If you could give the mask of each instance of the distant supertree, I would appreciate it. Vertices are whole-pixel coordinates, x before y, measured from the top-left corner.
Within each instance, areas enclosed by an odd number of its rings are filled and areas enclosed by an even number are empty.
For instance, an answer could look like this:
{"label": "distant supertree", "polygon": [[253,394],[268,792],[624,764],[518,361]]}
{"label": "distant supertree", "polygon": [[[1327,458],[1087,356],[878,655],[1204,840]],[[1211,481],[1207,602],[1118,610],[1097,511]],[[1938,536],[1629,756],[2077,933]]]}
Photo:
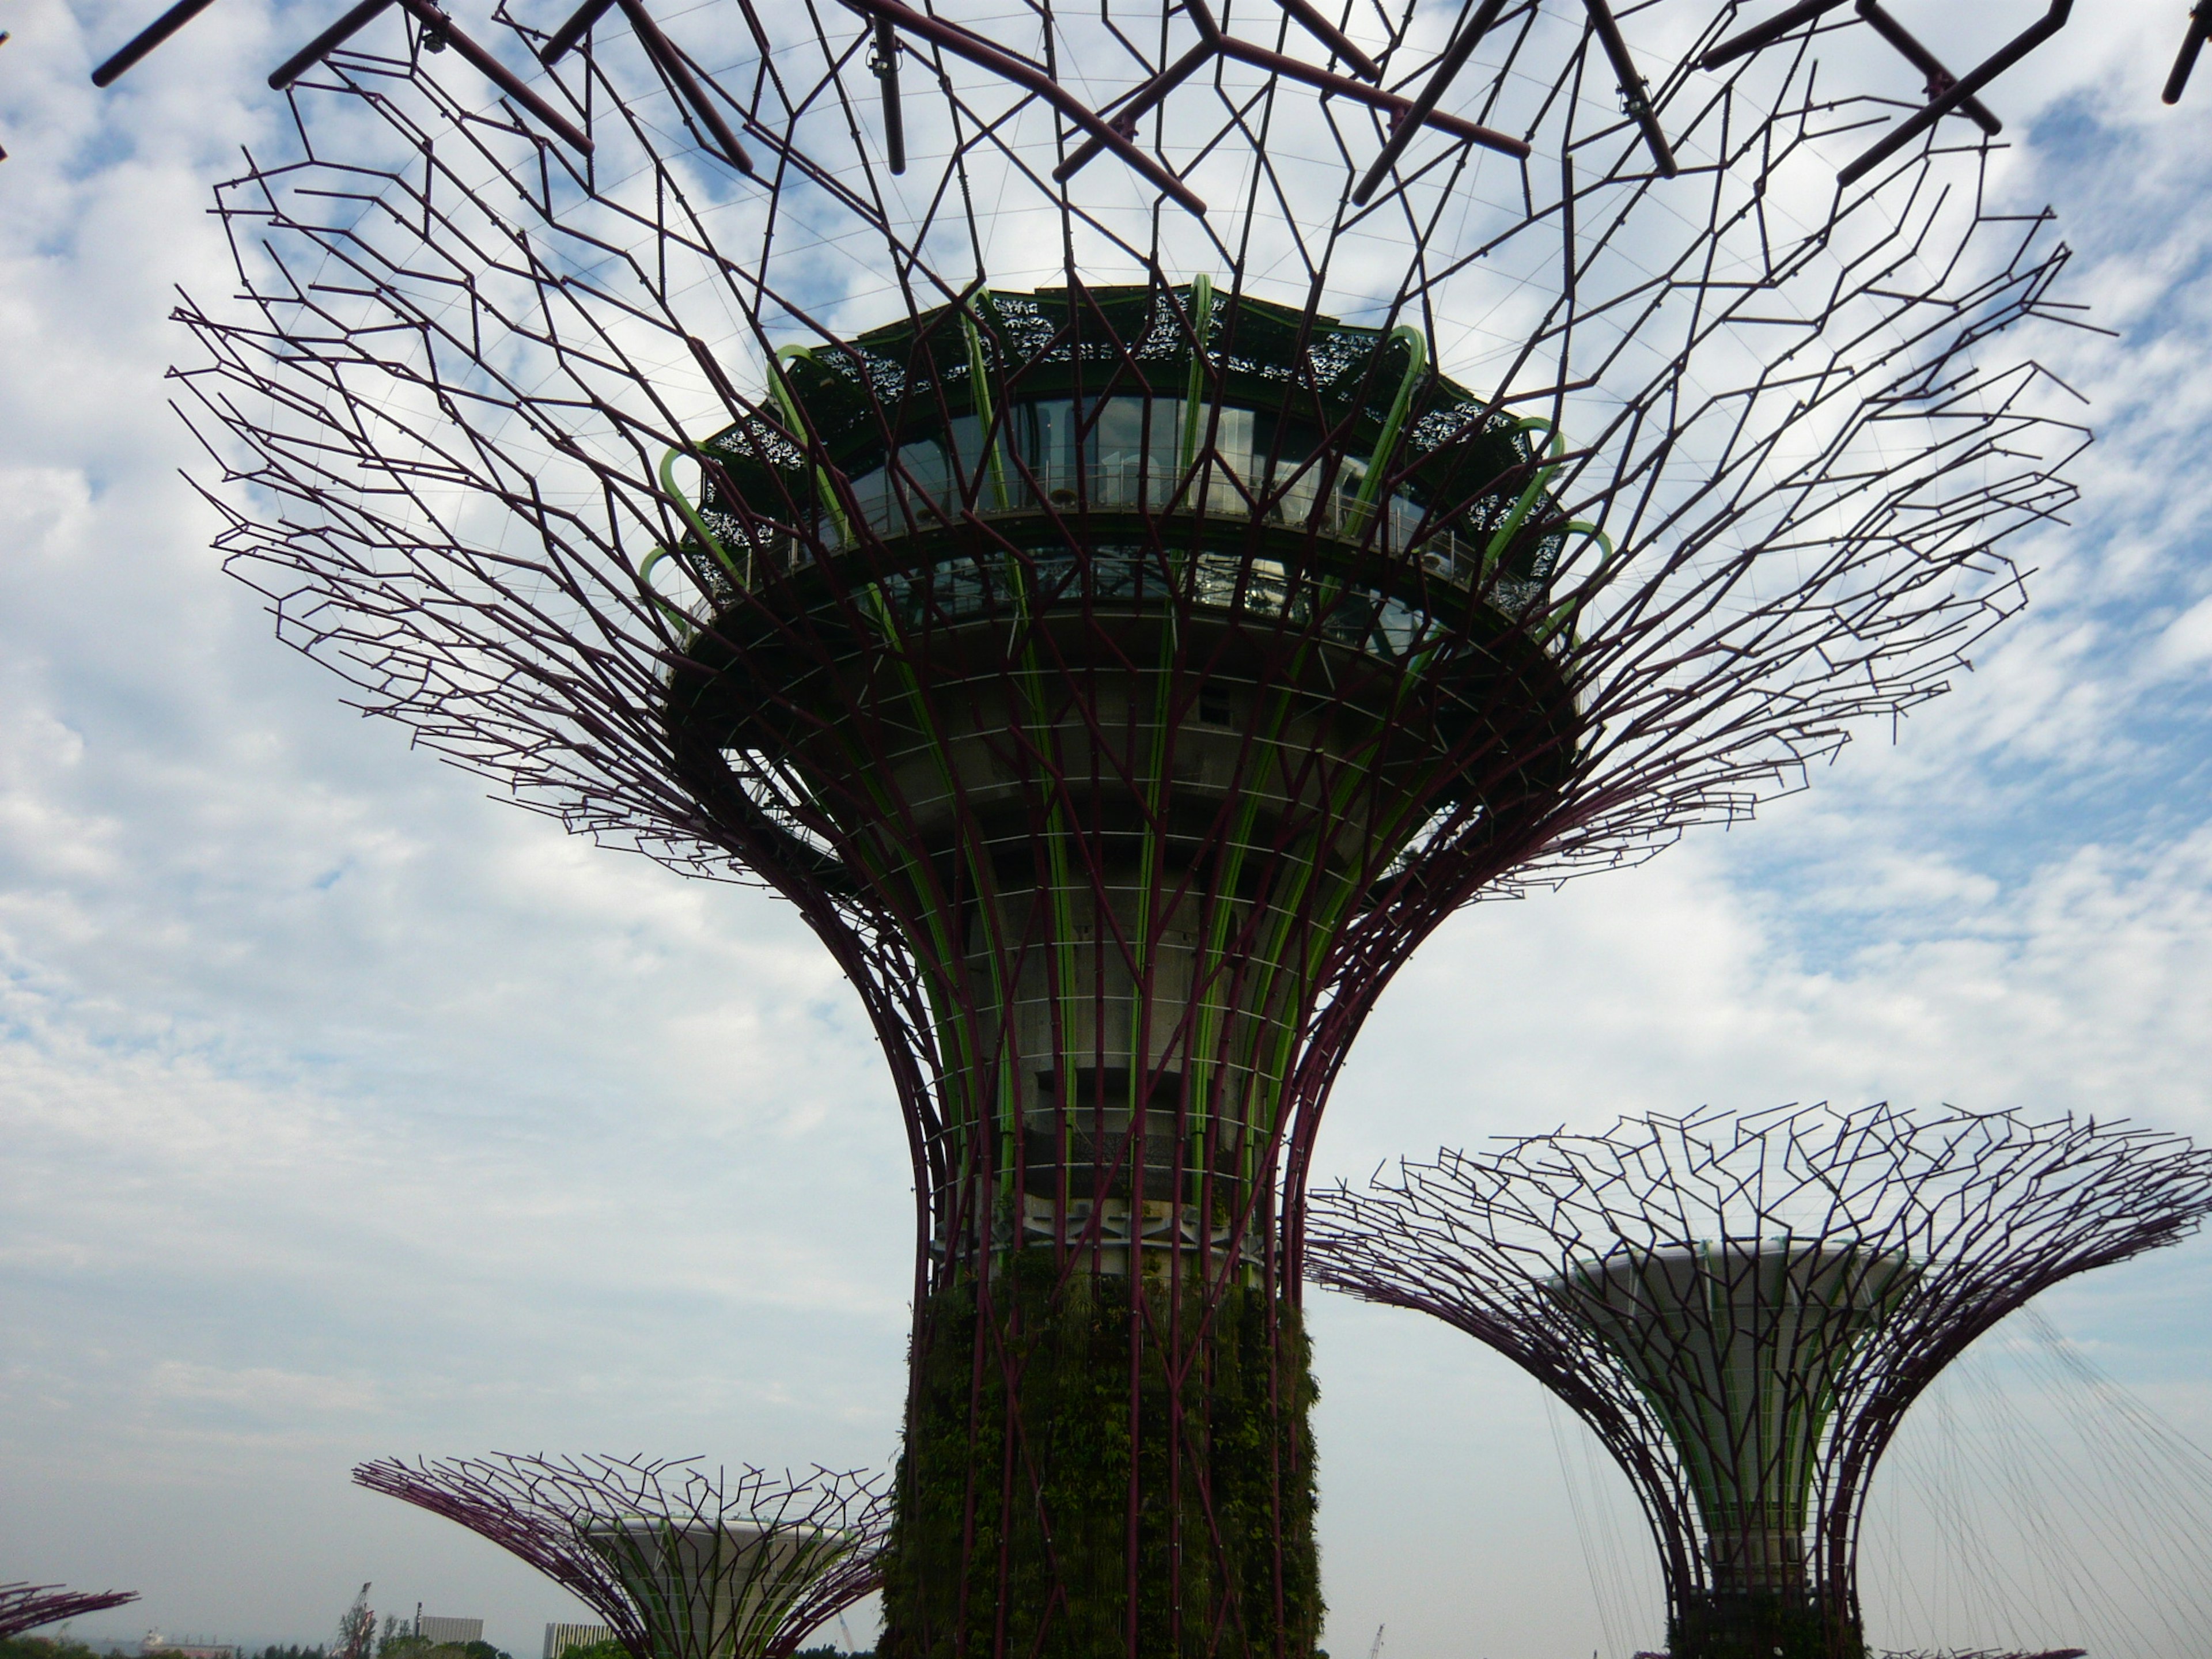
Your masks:
{"label": "distant supertree", "polygon": [[1672,1659],[1856,1659],[1863,1650],[1856,1573],[1859,1526],[1872,1474],[1908,1407],[1969,1344],[2041,1291],[2070,1276],[2180,1239],[2212,1212],[2212,1155],[2177,1137],[2068,1116],[2043,1121],[2006,1112],[1914,1116],[1878,1106],[1625,1119],[1603,1134],[1554,1133],[1516,1139],[1480,1156],[1447,1151],[1359,1194],[1340,1187],[1310,1200],[1308,1270],[1318,1283],[1444,1319],[1527,1370],[1589,1425],[1631,1481],[1656,1536],[1666,1578]]}
{"label": "distant supertree", "polygon": [[809,1632],[878,1587],[888,1482],[822,1469],[796,1479],[749,1467],[711,1475],[690,1462],[499,1455],[405,1463],[395,1458],[356,1467],[355,1481],[456,1521],[531,1564],[599,1613],[634,1659],[784,1659]]}
{"label": "distant supertree", "polygon": [[71,1592],[58,1585],[44,1585],[20,1583],[0,1583],[0,1640],[40,1626],[123,1605],[139,1599],[137,1592]]}
{"label": "distant supertree", "polygon": [[2064,509],[2075,430],[2047,420],[2040,372],[2000,335],[2047,314],[2063,255],[2043,217],[2000,212],[1970,123],[1936,126],[1844,189],[1836,173],[1896,106],[1840,88],[1803,40],[1698,68],[1729,21],[1709,2],[1311,5],[1305,0],[728,6],[658,19],[641,0],[501,14],[493,35],[424,0],[364,4],[287,64],[297,141],[222,191],[244,300],[184,311],[205,353],[182,380],[228,477],[222,547],[277,605],[281,630],[438,750],[580,830],[782,893],[823,940],[867,1008],[904,1117],[917,1197],[910,1390],[885,1596],[887,1649],[912,1656],[1304,1656],[1321,1626],[1298,1255],[1306,1164],[1331,1086],[1369,1010],[1423,938],[1475,898],[1643,857],[1692,825],[1739,818],[1847,738],[1931,698],[2021,596],[2002,543]]}

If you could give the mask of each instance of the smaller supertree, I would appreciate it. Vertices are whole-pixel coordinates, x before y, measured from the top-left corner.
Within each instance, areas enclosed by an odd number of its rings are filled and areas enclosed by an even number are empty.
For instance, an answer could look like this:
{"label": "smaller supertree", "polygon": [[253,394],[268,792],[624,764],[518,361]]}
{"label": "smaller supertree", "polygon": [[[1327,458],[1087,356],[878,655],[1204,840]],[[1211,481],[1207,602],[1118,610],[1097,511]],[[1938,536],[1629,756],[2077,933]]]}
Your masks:
{"label": "smaller supertree", "polygon": [[1605,1133],[1522,1137],[1479,1157],[1448,1151],[1359,1195],[1340,1187],[1312,1200],[1307,1244],[1310,1276],[1365,1299],[1428,1311],[1493,1347],[1534,1376],[1589,1425],[1630,1480],[1656,1538],[1668,1589],[1672,1659],[1857,1659],[1865,1652],[1856,1583],[1856,1538],[1872,1474],[1911,1401],[1974,1340],[2041,1291],[2071,1275],[2180,1239],[2212,1212],[2212,1155],[2179,1138],[2066,1117],[2039,1121],[2002,1112],[1914,1118],[1880,1104],[1856,1111],[1791,1108],[1743,1117],[1718,1113],[1622,1120]]}
{"label": "smaller supertree", "polygon": [[124,1605],[138,1599],[137,1592],[72,1592],[58,1585],[40,1585],[25,1583],[0,1583],[0,1639],[5,1639],[46,1625]]}
{"label": "smaller supertree", "polygon": [[711,1476],[690,1461],[492,1455],[482,1459],[368,1462],[353,1471],[356,1482],[455,1520],[529,1563],[597,1611],[635,1659],[784,1659],[810,1632],[878,1587],[878,1559],[887,1519],[887,1480],[817,1468],[805,1477],[776,1476],[750,1466]]}

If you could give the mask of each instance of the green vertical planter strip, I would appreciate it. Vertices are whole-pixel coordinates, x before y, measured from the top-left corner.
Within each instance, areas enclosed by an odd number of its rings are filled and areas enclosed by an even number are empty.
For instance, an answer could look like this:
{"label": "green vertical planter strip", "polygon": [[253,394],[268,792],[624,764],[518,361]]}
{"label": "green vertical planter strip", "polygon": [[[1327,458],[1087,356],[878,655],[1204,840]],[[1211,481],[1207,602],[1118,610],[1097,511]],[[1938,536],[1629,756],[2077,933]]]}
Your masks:
{"label": "green vertical planter strip", "polygon": [[[1149,1347],[1139,1373],[1133,1454],[1130,1401],[1131,1285],[1127,1279],[1076,1274],[1058,1281],[1043,1251],[1012,1255],[991,1285],[995,1334],[979,1330],[978,1296],[972,1279],[940,1291],[921,1322],[911,1422],[899,1474],[902,1498],[884,1561],[885,1632],[879,1651],[899,1659],[945,1659],[1000,1650],[1054,1659],[1127,1659],[1130,1561],[1127,1505],[1133,1455],[1143,1493],[1135,1545],[1137,1652],[1146,1655],[1310,1655],[1322,1622],[1310,1416],[1316,1392],[1297,1311],[1255,1287],[1217,1291],[1211,1330],[1184,1385],[1181,1504],[1171,1497],[1170,1382],[1161,1353]],[[1036,1479],[1017,1478],[1010,1506],[988,1474],[974,1490],[974,1539],[963,1551],[971,1473],[995,1471],[1008,1425],[1007,1367],[1018,1370],[1019,1419],[1012,1425]],[[1202,1291],[1153,1284],[1137,1289],[1163,1328],[1176,1295],[1186,1333],[1206,1320]],[[1006,1363],[987,1363],[979,1395],[973,1384],[977,1342]],[[1278,1613],[1274,1539],[1281,1539],[1283,1597]],[[1001,1649],[996,1625],[1002,1608],[1008,1625]]]}

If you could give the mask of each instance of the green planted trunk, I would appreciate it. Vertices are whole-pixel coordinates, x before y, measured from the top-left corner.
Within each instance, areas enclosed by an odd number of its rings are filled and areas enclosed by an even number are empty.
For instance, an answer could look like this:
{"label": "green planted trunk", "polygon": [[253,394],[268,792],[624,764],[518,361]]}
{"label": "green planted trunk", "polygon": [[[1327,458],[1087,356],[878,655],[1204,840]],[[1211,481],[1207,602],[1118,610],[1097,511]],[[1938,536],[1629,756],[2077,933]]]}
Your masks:
{"label": "green planted trunk", "polygon": [[1170,1290],[1156,1281],[1133,1295],[1128,1279],[1078,1273],[1059,1279],[1046,1251],[1024,1251],[982,1289],[970,1278],[938,1294],[920,1321],[911,1414],[884,1575],[884,1654],[902,1659],[976,1659],[998,1654],[1051,1659],[1311,1655],[1321,1620],[1310,1413],[1316,1392],[1297,1312],[1257,1287]]}
{"label": "green planted trunk", "polygon": [[1695,1598],[1669,1618],[1669,1659],[1865,1659],[1864,1637],[1857,1620],[1799,1597],[1782,1595],[1705,1595]]}

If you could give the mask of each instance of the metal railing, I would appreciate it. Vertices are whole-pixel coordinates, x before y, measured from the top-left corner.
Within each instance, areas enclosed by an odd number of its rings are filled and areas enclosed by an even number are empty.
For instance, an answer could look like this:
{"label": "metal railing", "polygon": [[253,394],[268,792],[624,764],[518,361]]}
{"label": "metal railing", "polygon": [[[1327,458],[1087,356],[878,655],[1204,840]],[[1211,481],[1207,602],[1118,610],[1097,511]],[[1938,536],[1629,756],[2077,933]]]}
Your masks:
{"label": "metal railing", "polygon": [[[722,575],[733,589],[749,587],[765,576],[788,574],[823,550],[844,551],[872,539],[890,542],[971,521],[988,523],[1097,512],[1262,521],[1419,564],[1430,578],[1480,595],[1492,609],[1517,618],[1531,618],[1547,598],[1547,583],[1499,569],[1512,526],[1483,544],[1449,528],[1420,529],[1424,509],[1402,497],[1362,501],[1344,489],[1322,490],[1311,473],[1270,495],[1248,491],[1226,465],[1209,459],[1188,472],[1147,464],[1145,456],[1109,456],[1086,466],[1046,465],[1026,472],[993,470],[969,508],[951,487],[878,471],[832,499],[823,480],[823,507],[807,537],[783,530],[748,538],[735,532],[718,537],[688,511],[696,534],[705,532]],[[1279,615],[1298,608],[1280,562],[1200,553],[1194,579],[1199,604]],[[941,616],[988,609],[997,581],[973,558],[963,556],[896,584],[905,599],[927,590]],[[1425,615],[1402,600],[1375,592],[1365,595],[1377,644],[1397,653],[1413,648],[1432,627]],[[1147,585],[1141,574],[1118,573],[1112,578],[1133,597]],[[1556,617],[1535,623],[1547,646],[1561,637]],[[704,623],[712,601],[690,620]]]}

